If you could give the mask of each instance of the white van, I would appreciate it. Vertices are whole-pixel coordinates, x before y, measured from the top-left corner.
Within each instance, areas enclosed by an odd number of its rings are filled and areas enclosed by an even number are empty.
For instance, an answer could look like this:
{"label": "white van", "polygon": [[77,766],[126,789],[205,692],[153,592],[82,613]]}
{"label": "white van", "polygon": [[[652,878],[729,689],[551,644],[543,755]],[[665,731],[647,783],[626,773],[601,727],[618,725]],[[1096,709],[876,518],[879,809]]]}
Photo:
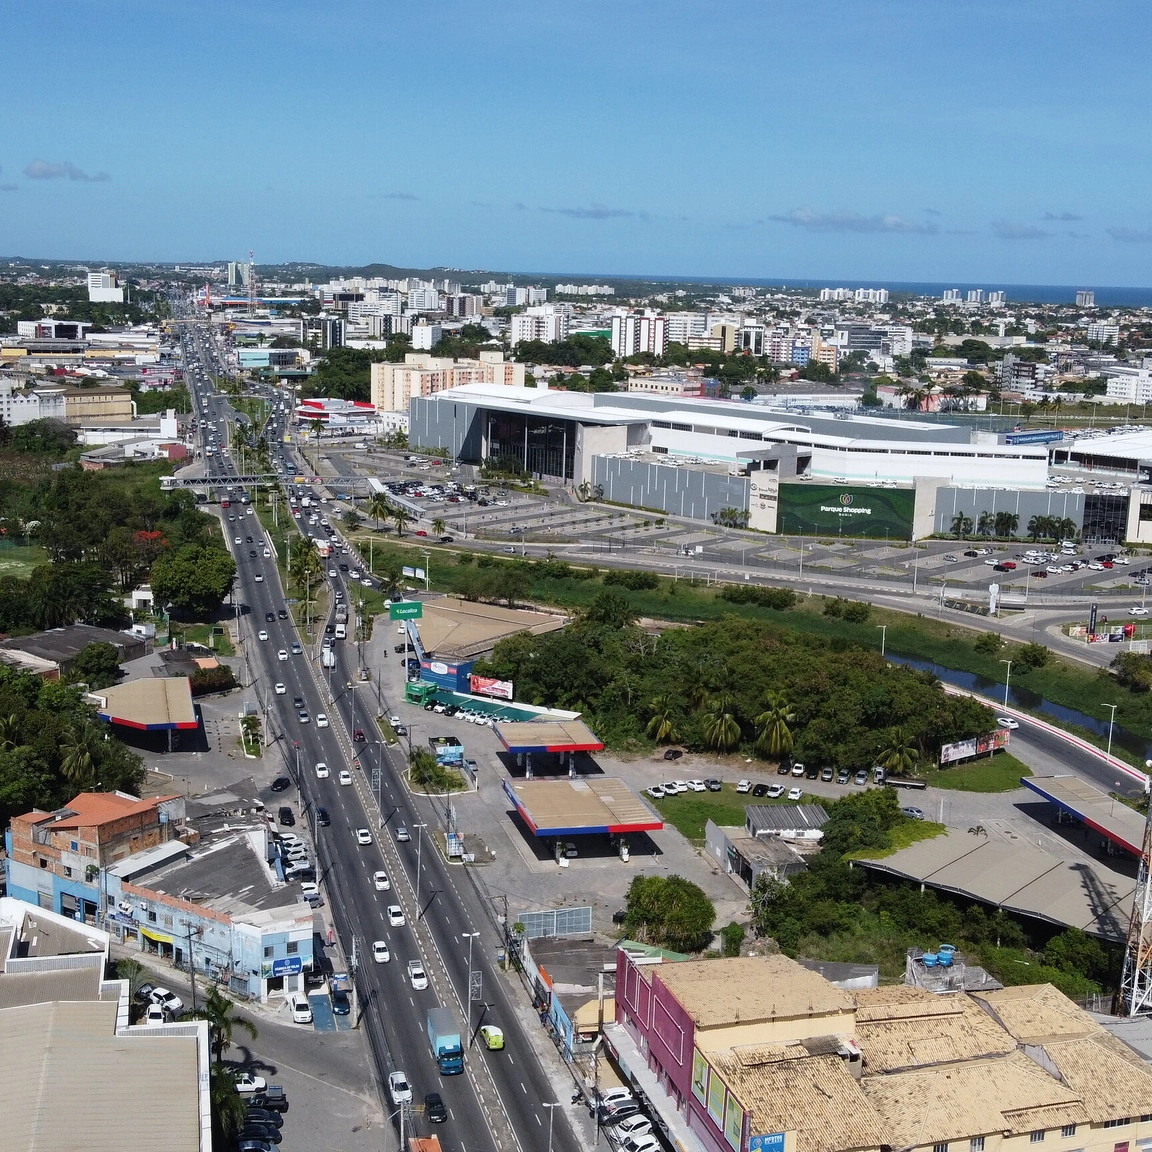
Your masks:
{"label": "white van", "polygon": [[346,637],[347,633],[347,627],[346,623],[340,622],[335,625],[335,637],[341,639]]}
{"label": "white van", "polygon": [[334,668],[336,662],[334,652],[331,648],[324,648],[321,654],[321,663],[323,668]]}

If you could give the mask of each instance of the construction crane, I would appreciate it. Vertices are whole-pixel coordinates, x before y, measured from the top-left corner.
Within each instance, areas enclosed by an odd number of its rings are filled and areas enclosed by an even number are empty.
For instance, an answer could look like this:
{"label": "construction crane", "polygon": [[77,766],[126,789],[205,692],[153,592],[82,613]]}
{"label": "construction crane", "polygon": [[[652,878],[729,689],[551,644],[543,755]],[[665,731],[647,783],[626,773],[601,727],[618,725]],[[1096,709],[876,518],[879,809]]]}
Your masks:
{"label": "construction crane", "polygon": [[[1120,985],[1114,998],[1113,1011],[1115,1015],[1132,1017],[1152,1012],[1152,875],[1149,870],[1152,859],[1152,795],[1150,791],[1151,780],[1146,777],[1144,786],[1147,814]],[[1152,760],[1147,760],[1146,767],[1152,771]]]}
{"label": "construction crane", "polygon": [[248,313],[250,317],[255,316],[256,308],[256,283],[254,257],[254,253],[251,249],[249,252],[248,275]]}

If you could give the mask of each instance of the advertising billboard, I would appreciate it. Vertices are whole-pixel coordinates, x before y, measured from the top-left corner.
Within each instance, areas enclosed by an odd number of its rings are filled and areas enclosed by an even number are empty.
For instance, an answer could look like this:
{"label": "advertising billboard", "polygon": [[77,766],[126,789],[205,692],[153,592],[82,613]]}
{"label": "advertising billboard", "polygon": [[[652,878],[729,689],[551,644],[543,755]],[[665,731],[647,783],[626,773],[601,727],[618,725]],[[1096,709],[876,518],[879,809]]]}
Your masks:
{"label": "advertising billboard", "polygon": [[900,539],[911,539],[915,501],[915,490],[819,484],[784,483],[779,486],[779,533],[787,535],[821,535]]}
{"label": "advertising billboard", "polygon": [[1008,729],[999,728],[975,738],[941,746],[940,761],[941,766],[982,755],[987,755],[1007,747],[1009,743],[1010,733]]}
{"label": "advertising billboard", "polygon": [[391,604],[389,610],[389,618],[394,621],[412,619],[421,619],[423,614],[423,604],[419,601],[396,601]]}
{"label": "advertising billboard", "polygon": [[727,1086],[714,1069],[710,1068],[707,1104],[707,1111],[719,1130],[723,1130],[724,1122],[724,1114],[727,1095]]}
{"label": "advertising billboard", "polygon": [[469,690],[471,694],[488,696],[512,701],[514,697],[513,693],[514,689],[513,682],[500,680],[472,674],[469,678]]}

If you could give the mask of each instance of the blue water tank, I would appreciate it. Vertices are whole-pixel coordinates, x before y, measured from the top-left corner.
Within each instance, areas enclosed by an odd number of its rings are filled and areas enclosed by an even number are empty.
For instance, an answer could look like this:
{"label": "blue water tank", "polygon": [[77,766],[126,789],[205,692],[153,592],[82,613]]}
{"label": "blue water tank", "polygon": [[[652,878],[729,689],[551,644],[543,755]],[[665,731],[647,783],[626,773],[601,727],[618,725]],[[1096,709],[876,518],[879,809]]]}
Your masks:
{"label": "blue water tank", "polygon": [[938,946],[937,952],[941,956],[945,954],[952,955],[957,951],[956,947],[950,944],[943,943]]}
{"label": "blue water tank", "polygon": [[925,967],[930,968],[937,966],[938,961],[938,957],[936,953],[923,953],[922,960]]}
{"label": "blue water tank", "polygon": [[941,967],[949,967],[953,965],[953,954],[950,952],[940,952],[938,955],[938,962]]}

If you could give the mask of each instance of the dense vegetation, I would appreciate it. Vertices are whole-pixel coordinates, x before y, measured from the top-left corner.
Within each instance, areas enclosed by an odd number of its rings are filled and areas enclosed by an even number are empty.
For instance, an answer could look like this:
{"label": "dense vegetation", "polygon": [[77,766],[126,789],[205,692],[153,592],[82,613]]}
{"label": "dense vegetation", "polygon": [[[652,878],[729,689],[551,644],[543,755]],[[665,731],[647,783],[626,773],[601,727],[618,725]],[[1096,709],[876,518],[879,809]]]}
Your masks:
{"label": "dense vegetation", "polygon": [[907,772],[935,758],[941,744],[990,730],[994,723],[987,709],[965,698],[948,697],[934,678],[889,664],[876,653],[798,634],[767,622],[731,616],[690,629],[670,628],[655,636],[633,624],[633,612],[624,594],[611,587],[600,592],[571,627],[544,635],[519,634],[502,641],[476,672],[515,681],[518,700],[581,711],[604,741],[617,747],[648,739],[720,752],[741,752],[778,760],[790,755],[811,765],[856,768],[882,763]]}
{"label": "dense vegetation", "polygon": [[36,807],[50,811],[63,805],[79,791],[92,790],[138,792],[145,778],[140,758],[113,737],[108,727],[97,720],[91,707],[83,702],[81,688],[58,681],[45,681],[37,676],[0,666],[0,826],[7,826],[11,817]]}
{"label": "dense vegetation", "polygon": [[[200,570],[186,572],[187,581],[168,581],[162,594],[181,607],[209,611],[218,607],[229,588],[234,567],[214,521],[198,511],[189,491],[160,492],[157,477],[168,465],[136,465],[114,470],[89,472],[73,466],[57,471],[39,468],[39,456],[19,457],[0,449],[0,463],[11,463],[15,470],[25,459],[30,466],[22,476],[0,469],[0,525],[6,538],[36,543],[43,548],[47,562],[36,567],[27,579],[11,573],[0,575],[0,631],[28,631],[77,622],[115,625],[126,616],[117,595],[147,580],[154,565],[170,553],[180,555],[192,548],[200,559]],[[203,591],[214,575],[210,595]]]}
{"label": "dense vegetation", "polygon": [[707,947],[712,937],[712,926],[716,915],[714,906],[699,886],[677,875],[635,876],[627,891],[625,929],[632,939],[687,953],[699,951]]}
{"label": "dense vegetation", "polygon": [[915,945],[932,951],[940,942],[950,942],[1006,984],[1051,982],[1072,997],[1082,997],[1114,984],[1119,968],[1118,950],[1071,928],[1062,931],[1017,919],[1005,912],[899,882],[889,882],[860,867],[850,868],[846,856],[876,854],[892,847],[894,833],[908,819],[898,810],[899,799],[891,789],[873,789],[834,801],[820,801],[829,812],[821,853],[809,859],[809,869],[783,885],[762,876],[752,894],[753,926],[759,934],[773,938],[785,953],[795,956],[817,956],[825,960],[880,964],[883,974],[892,977],[902,975],[906,950]]}

